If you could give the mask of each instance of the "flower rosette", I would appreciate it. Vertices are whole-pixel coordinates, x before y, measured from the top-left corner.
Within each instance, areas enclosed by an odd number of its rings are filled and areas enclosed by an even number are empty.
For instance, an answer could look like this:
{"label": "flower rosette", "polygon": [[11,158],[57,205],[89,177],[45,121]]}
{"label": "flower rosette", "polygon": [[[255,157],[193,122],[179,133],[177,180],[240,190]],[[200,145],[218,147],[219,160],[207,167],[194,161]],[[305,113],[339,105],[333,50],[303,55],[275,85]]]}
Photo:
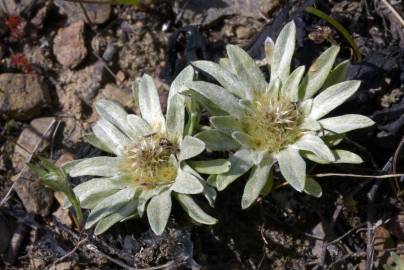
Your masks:
{"label": "flower rosette", "polygon": [[210,183],[220,191],[249,171],[249,174],[242,198],[242,208],[246,208],[255,202],[258,196],[269,194],[273,181],[274,165],[278,164],[280,172],[288,184],[298,191],[307,193],[319,197],[322,193],[321,186],[312,178],[307,176],[305,158],[321,164],[334,163],[361,163],[362,159],[354,153],[340,149],[330,149],[339,144],[346,132],[373,125],[374,121],[364,116],[355,114],[327,117],[330,112],[343,103],[358,90],[361,82],[353,80],[344,81],[350,62],[344,61],[334,67],[334,63],[340,47],[332,46],[319,56],[305,73],[305,66],[300,66],[291,72],[291,63],[295,47],[296,28],[294,22],[290,22],[282,29],[275,43],[269,38],[265,42],[266,61],[270,70],[270,82],[266,81],[265,77],[256,63],[245,51],[234,45],[227,45],[228,58],[222,60],[219,64],[208,61],[193,61],[193,66],[213,77],[220,85],[203,81],[186,82],[187,88],[182,93],[192,96],[206,106],[211,115],[210,120],[212,128],[199,133],[194,136],[205,142],[207,149],[214,151],[235,151],[229,159],[231,166],[230,171],[210,178]]}
{"label": "flower rosette", "polygon": [[172,198],[176,199],[188,215],[194,222],[202,224],[215,224],[217,220],[204,212],[193,199],[192,195],[203,194],[212,206],[217,194],[194,168],[203,167],[202,174],[211,171],[215,173],[226,172],[229,168],[229,163],[225,160],[220,160],[216,162],[192,161],[193,167],[188,164],[189,160],[197,156],[205,150],[205,143],[189,134],[186,127],[186,98],[178,93],[187,81],[192,81],[194,73],[192,67],[188,67],[180,73],[171,86],[167,103],[167,112],[165,118],[162,112],[158,92],[152,78],[146,74],[134,84],[134,97],[138,104],[141,115],[129,114],[117,103],[105,100],[100,100],[96,102],[95,106],[100,118],[92,128],[93,134],[90,141],[93,145],[113,155],[88,158],[72,162],[64,166],[70,177],[93,176],[95,177],[80,184],[73,189],[83,209],[91,209],[85,225],[86,229],[95,226],[95,234],[101,234],[118,222],[124,221],[130,218],[141,217],[146,213],[152,230],[157,234],[161,234],[164,230],[168,221],[172,207]]}

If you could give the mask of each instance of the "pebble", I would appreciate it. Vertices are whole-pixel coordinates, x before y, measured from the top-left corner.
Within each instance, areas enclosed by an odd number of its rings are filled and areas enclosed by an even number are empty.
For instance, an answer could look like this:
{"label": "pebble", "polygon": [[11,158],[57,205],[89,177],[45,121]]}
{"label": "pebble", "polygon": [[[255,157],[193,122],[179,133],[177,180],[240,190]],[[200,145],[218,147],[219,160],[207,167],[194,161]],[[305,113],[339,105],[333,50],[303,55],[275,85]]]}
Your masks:
{"label": "pebble", "polygon": [[102,24],[106,22],[110,18],[111,12],[111,6],[107,4],[100,4],[82,3],[90,20],[90,22],[87,21],[87,18],[81,7],[78,3],[71,2],[63,0],[55,0],[55,4],[59,7],[61,12],[65,14],[68,18],[68,22],[75,22],[79,20],[82,20],[88,23],[95,24]]}
{"label": "pebble", "polygon": [[0,75],[0,112],[10,119],[21,120],[28,120],[33,118],[40,113],[42,109],[48,105],[50,100],[47,86],[41,76],[34,74],[17,74],[5,73]]}
{"label": "pebble", "polygon": [[84,26],[85,26],[83,21],[79,21],[59,30],[54,40],[53,51],[56,57],[57,61],[65,67],[74,68],[78,66],[87,55],[87,49],[85,45],[84,34]]}

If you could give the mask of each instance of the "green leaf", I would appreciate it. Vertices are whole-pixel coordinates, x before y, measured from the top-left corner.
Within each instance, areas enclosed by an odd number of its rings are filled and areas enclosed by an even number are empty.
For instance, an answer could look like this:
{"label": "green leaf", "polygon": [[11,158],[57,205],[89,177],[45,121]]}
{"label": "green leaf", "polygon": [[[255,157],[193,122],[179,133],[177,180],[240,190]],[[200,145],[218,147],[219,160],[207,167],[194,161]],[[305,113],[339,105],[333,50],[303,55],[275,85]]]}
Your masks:
{"label": "green leaf", "polygon": [[215,79],[229,92],[238,96],[239,97],[245,98],[250,94],[247,92],[245,92],[247,88],[244,82],[239,80],[236,76],[227,69],[223,67],[216,63],[210,61],[200,60],[201,61],[196,61],[191,64],[209,74]]}
{"label": "green leaf", "polygon": [[171,194],[171,190],[166,190],[158,195],[153,197],[150,201],[147,207],[147,215],[151,228],[156,235],[161,235],[166,227],[171,211],[172,205]]}
{"label": "green leaf", "polygon": [[142,116],[150,125],[156,131],[164,132],[165,128],[165,120],[161,110],[160,102],[158,92],[153,80],[151,76],[145,74],[142,78],[139,85],[139,106]]}
{"label": "green leaf", "polygon": [[337,84],[346,80],[348,71],[350,66],[350,62],[349,60],[345,60],[340,63],[333,69],[322,87],[324,89],[325,89],[335,84]]}
{"label": "green leaf", "polygon": [[131,128],[128,126],[127,119],[127,113],[122,106],[112,101],[101,99],[96,102],[95,107],[96,110],[100,116],[120,129],[124,134],[130,138],[135,139],[137,138],[137,134],[133,132]]}
{"label": "green leaf", "polygon": [[226,151],[235,150],[239,148],[240,148],[240,146],[233,138],[222,132],[218,130],[213,129],[209,129],[201,132],[195,135],[195,137],[201,140],[205,143],[207,149],[211,151]]}
{"label": "green leaf", "polygon": [[299,90],[299,85],[301,81],[304,74],[305,68],[305,66],[301,66],[297,68],[292,72],[284,83],[282,87],[282,95],[286,95],[290,98],[292,102],[297,102],[299,99]]}
{"label": "green leaf", "polygon": [[310,134],[305,134],[293,145],[300,150],[310,151],[311,152],[322,159],[327,161],[332,162],[336,159],[335,158],[333,154],[326,144],[322,141],[322,139],[317,136]]}
{"label": "green leaf", "polygon": [[353,114],[349,114],[345,115],[334,117],[323,119],[319,121],[322,127],[325,129],[339,134],[349,132],[349,131],[367,127],[374,125],[375,122],[369,118],[361,115]]}
{"label": "green leaf", "polygon": [[243,194],[241,204],[243,210],[249,207],[254,203],[269,180],[270,171],[273,164],[273,159],[264,158],[259,165],[253,167],[249,178],[245,186]]}
{"label": "green leaf", "polygon": [[220,174],[228,172],[230,168],[230,162],[224,159],[213,159],[215,160],[197,161],[188,161],[188,164],[194,169],[198,172],[204,174]]}
{"label": "green leaf", "polygon": [[130,142],[129,138],[125,135],[117,128],[112,124],[104,119],[100,119],[92,128],[95,135],[103,144],[107,145],[109,149],[113,151],[116,155],[120,155],[123,151],[125,146],[129,144]]}
{"label": "green leaf", "polygon": [[339,46],[332,46],[320,55],[310,67],[300,86],[299,93],[299,99],[304,100],[310,98],[316,94],[318,90],[320,90],[329,75],[335,61],[337,55],[339,51]]}
{"label": "green leaf", "polygon": [[186,101],[186,108],[189,117],[185,127],[184,135],[193,135],[195,130],[198,128],[200,117],[199,109],[199,105],[195,99],[187,98]]}
{"label": "green leaf", "polygon": [[101,219],[97,224],[95,228],[94,233],[95,235],[99,235],[103,233],[109,229],[111,227],[117,223],[123,220],[134,213],[136,211],[137,205],[137,201],[133,200],[126,205],[117,211],[110,215]]}
{"label": "green leaf", "polygon": [[181,194],[175,194],[175,197],[179,202],[182,207],[188,215],[189,216],[196,222],[200,224],[203,224],[212,225],[216,224],[218,220],[209,215],[202,210],[189,195]]}
{"label": "green leaf", "polygon": [[322,196],[322,189],[319,183],[312,178],[307,176],[304,188],[304,192],[309,195],[311,195],[318,198]]}
{"label": "green leaf", "polygon": [[118,158],[114,157],[106,157],[100,156],[102,157],[96,157],[85,159],[74,165],[70,169],[69,175],[72,177],[84,176],[87,175],[98,176],[111,177],[116,175],[120,173],[119,166],[119,162]]}
{"label": "green leaf", "polygon": [[245,97],[253,97],[255,93],[263,93],[266,89],[267,83],[263,74],[253,59],[244,50],[237,46],[233,45],[227,45],[226,47],[229,60],[239,80],[245,82],[247,85],[248,89],[245,90],[246,93],[250,93]]}
{"label": "green leaf", "polygon": [[185,122],[185,110],[184,97],[177,94],[171,98],[171,101],[167,111],[166,118],[166,123],[168,139],[173,142],[179,143],[182,139],[184,130]]}
{"label": "green leaf", "polygon": [[216,185],[218,190],[221,191],[225,189],[229,185],[237,179],[248,171],[254,165],[253,158],[250,151],[246,149],[240,149],[229,158],[229,161],[231,164],[230,170],[226,173],[218,175],[216,179]]}
{"label": "green leaf", "polygon": [[287,182],[295,189],[300,192],[304,190],[306,175],[306,166],[305,162],[300,155],[298,150],[291,147],[289,147],[276,154],[276,158],[278,161],[281,173]]}
{"label": "green leaf", "polygon": [[180,145],[180,150],[179,159],[180,161],[189,159],[194,157],[198,155],[204,151],[205,147],[205,143],[201,140],[195,137],[189,136],[185,136]]}
{"label": "green leaf", "polygon": [[187,86],[209,100],[219,108],[236,117],[239,118],[243,115],[243,109],[238,102],[238,99],[222,87],[211,83],[200,81],[193,81],[195,82],[188,83]]}
{"label": "green leaf", "polygon": [[296,28],[293,20],[283,27],[275,43],[275,44],[271,60],[271,83],[277,78],[279,78],[283,84],[285,83],[287,78],[289,75],[291,62],[295,48],[296,36]]}
{"label": "green leaf", "polygon": [[360,81],[355,81],[351,80],[353,81],[348,81],[337,84],[330,87],[326,89],[314,98],[312,110],[310,114],[311,117],[316,120],[321,118],[346,101],[350,97],[358,90],[360,85]]}
{"label": "green leaf", "polygon": [[214,116],[209,119],[212,125],[212,126],[230,135],[235,131],[242,131],[243,129],[240,120],[232,116]]}
{"label": "green leaf", "polygon": [[174,183],[171,187],[170,189],[178,193],[187,194],[197,194],[201,193],[204,189],[204,188],[199,179],[192,174],[182,170],[178,170],[177,176]]}
{"label": "green leaf", "polygon": [[136,115],[132,114],[131,114],[127,116],[127,121],[130,128],[136,133],[138,137],[146,136],[154,133],[153,128],[144,120],[140,117]]}
{"label": "green leaf", "polygon": [[[349,151],[336,149],[338,150],[333,150],[332,152],[335,158],[335,161],[331,163],[338,163],[336,164],[342,163],[359,164],[363,162],[362,158],[356,154]],[[320,158],[314,154],[309,152],[306,152],[302,155],[306,158],[320,164],[327,164],[331,162],[324,160]]]}
{"label": "green leaf", "polygon": [[99,221],[103,218],[118,211],[122,208],[126,206],[130,200],[132,200],[135,194],[136,189],[132,188],[127,188],[117,192],[112,195],[105,198],[99,203],[96,206],[90,213],[85,224],[85,228],[88,229],[95,225]]}

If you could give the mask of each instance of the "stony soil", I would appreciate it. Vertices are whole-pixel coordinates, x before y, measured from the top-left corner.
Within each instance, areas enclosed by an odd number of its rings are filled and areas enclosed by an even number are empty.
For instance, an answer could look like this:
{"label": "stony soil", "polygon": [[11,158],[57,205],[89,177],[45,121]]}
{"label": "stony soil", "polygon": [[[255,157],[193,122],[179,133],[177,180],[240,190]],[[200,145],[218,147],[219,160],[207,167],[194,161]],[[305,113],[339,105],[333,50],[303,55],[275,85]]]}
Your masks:
{"label": "stony soil", "polygon": [[[132,82],[147,72],[155,78],[164,108],[170,82],[179,71],[191,61],[198,59],[217,60],[224,55],[225,44],[239,44],[259,61],[263,59],[262,44],[268,35],[275,38],[282,26],[291,19],[298,22],[298,39],[295,65],[308,64],[328,46],[336,43],[342,46],[338,61],[349,58],[354,60],[348,77],[363,80],[361,90],[340,110],[346,113],[360,113],[371,117],[376,123],[375,127],[350,134],[342,146],[360,154],[366,162],[359,166],[321,166],[311,168],[313,172],[334,172],[364,174],[402,173],[404,169],[404,7],[402,1],[332,1],[317,1],[317,7],[339,21],[353,36],[362,55],[362,60],[354,59],[349,43],[330,25],[299,8],[316,1],[285,1],[195,0],[145,1],[145,6],[137,7],[103,4],[81,4],[63,0],[0,0],[0,269],[323,269],[382,269],[384,264],[392,264],[391,252],[404,255],[404,228],[403,177],[390,180],[343,178],[329,178],[321,182],[325,194],[320,200],[296,193],[290,187],[280,187],[246,211],[241,211],[239,202],[243,183],[236,183],[220,195],[212,214],[221,220],[215,227],[194,226],[175,208],[166,233],[157,238],[149,229],[146,220],[129,221],[114,227],[102,236],[96,237],[89,231],[80,233],[73,224],[69,211],[61,207],[63,196],[43,187],[40,180],[24,165],[40,154],[59,162],[101,154],[82,140],[97,118],[92,106],[97,99],[106,98],[118,101],[129,111],[137,111],[131,92]],[[74,186],[85,179],[72,179]]]}

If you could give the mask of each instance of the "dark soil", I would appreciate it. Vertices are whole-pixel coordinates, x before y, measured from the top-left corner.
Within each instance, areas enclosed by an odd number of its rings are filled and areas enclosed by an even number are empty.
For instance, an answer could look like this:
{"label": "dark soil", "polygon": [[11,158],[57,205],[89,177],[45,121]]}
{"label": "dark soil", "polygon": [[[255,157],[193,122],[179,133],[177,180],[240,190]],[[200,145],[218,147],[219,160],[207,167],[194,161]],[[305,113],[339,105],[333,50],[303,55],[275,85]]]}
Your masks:
{"label": "dark soil", "polygon": [[[300,194],[288,187],[280,187],[246,211],[241,211],[240,202],[243,181],[233,184],[218,196],[215,209],[210,212],[220,220],[216,227],[195,226],[175,208],[166,233],[157,238],[149,229],[146,220],[132,220],[116,226],[97,238],[89,230],[81,234],[74,226],[68,212],[60,207],[57,195],[47,214],[27,210],[19,195],[12,191],[13,184],[23,175],[33,181],[35,177],[20,173],[29,157],[16,154],[17,139],[34,118],[54,116],[58,125],[44,141],[34,152],[55,160],[70,153],[76,158],[98,155],[99,151],[86,144],[82,139],[96,119],[92,106],[95,100],[104,97],[118,100],[129,110],[137,111],[131,99],[131,84],[146,72],[155,78],[164,104],[170,82],[186,64],[197,59],[217,60],[224,55],[226,44],[239,44],[258,60],[263,59],[263,42],[268,35],[275,39],[283,25],[291,19],[297,21],[298,35],[294,66],[307,65],[333,42],[342,46],[338,61],[350,58],[354,61],[349,72],[350,79],[362,80],[361,89],[338,112],[364,114],[376,121],[375,127],[350,133],[341,146],[361,155],[366,162],[360,165],[309,166],[312,173],[340,173],[378,175],[404,172],[404,24],[404,6],[402,1],[317,1],[317,7],[337,20],[353,35],[362,55],[362,60],[354,59],[350,44],[328,23],[304,11],[305,6],[313,5],[316,1],[274,1],[270,7],[252,16],[242,12],[223,16],[206,24],[192,27],[183,1],[159,1],[141,8],[117,5],[111,6],[111,13],[102,24],[86,21],[83,36],[87,54],[74,68],[64,67],[57,59],[53,44],[57,31],[80,19],[81,7],[79,3],[72,4],[76,11],[75,15],[62,14],[60,4],[66,1],[0,0],[0,73],[31,73],[43,76],[50,93],[50,102],[36,114],[20,120],[3,113],[0,120],[0,269],[303,269],[382,269],[384,264],[392,264],[391,252],[404,255],[404,227],[403,176],[392,179],[360,179],[352,177],[322,178],[323,196],[319,199]],[[21,20],[16,28],[9,25],[12,15]],[[385,2],[395,9],[397,14],[392,13]],[[74,185],[84,179],[72,179]]]}

